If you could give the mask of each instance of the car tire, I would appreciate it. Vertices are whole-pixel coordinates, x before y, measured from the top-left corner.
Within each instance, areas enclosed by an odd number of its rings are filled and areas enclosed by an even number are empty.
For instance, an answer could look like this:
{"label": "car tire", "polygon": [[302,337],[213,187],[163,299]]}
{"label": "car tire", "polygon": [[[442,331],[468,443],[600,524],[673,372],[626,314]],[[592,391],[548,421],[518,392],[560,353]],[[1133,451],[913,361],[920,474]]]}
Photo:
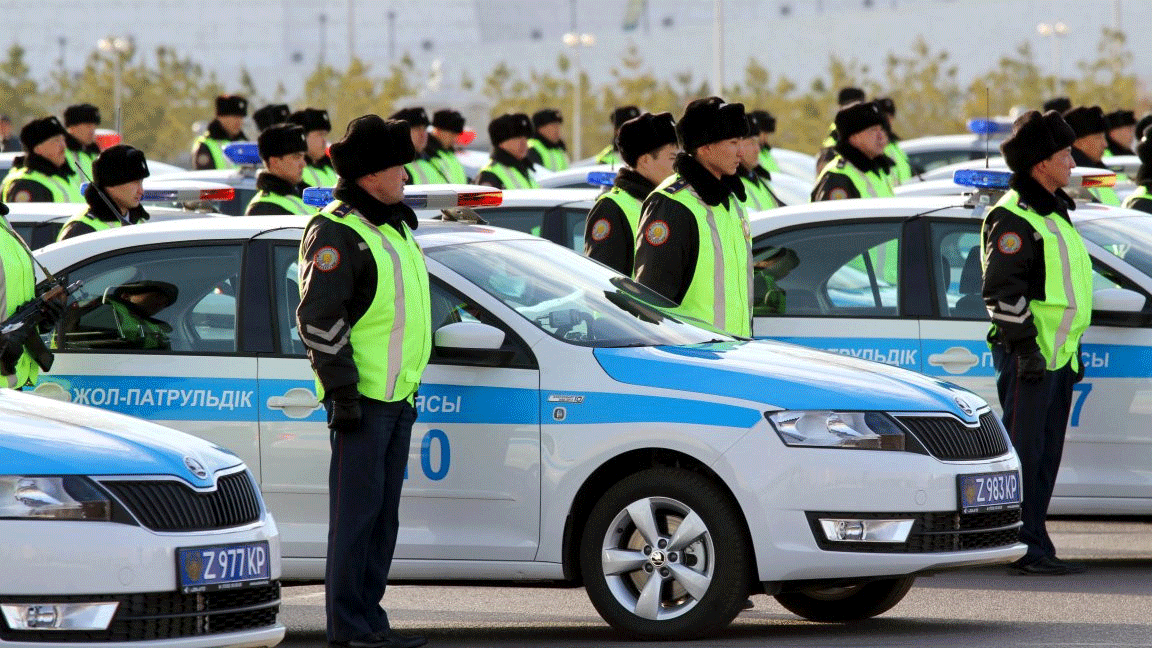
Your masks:
{"label": "car tire", "polygon": [[611,626],[633,637],[650,640],[690,639],[709,635],[727,626],[743,608],[749,594],[749,585],[755,574],[755,566],[738,507],[732,496],[703,475],[682,469],[654,468],[630,476],[613,485],[594,506],[583,532],[580,549],[580,563],[586,590],[596,610]]}
{"label": "car tire", "polygon": [[805,619],[822,622],[840,622],[867,619],[886,612],[902,600],[915,581],[914,575],[897,578],[878,580],[852,586],[811,589],[779,594],[774,597],[784,608]]}

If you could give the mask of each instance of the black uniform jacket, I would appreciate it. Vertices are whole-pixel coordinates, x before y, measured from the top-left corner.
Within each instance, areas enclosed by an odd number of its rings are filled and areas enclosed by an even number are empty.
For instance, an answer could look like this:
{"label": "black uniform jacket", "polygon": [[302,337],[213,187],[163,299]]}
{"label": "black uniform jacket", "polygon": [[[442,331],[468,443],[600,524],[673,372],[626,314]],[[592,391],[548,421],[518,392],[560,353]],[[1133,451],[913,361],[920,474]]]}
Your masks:
{"label": "black uniform jacket", "polygon": [[[860,194],[853,182],[845,175],[841,173],[827,173],[818,179],[817,183],[812,192],[811,197],[812,202],[828,200],[852,198],[861,198]],[[864,174],[874,170],[883,177],[893,165],[892,160],[883,154],[871,160],[861,151],[845,141],[840,141],[832,148],[841,158],[841,169],[845,162],[852,164]]]}
{"label": "black uniform jacket", "polygon": [[[214,119],[207,127],[207,136],[212,139],[231,141],[247,141],[247,137],[242,131],[235,136],[229,136],[219,121]],[[201,143],[198,147],[193,157],[196,170],[211,169],[216,168],[214,160],[211,153],[206,144]]]}
{"label": "black uniform jacket", "polygon": [[[64,183],[70,183],[74,181],[75,170],[66,162],[59,168],[46,158],[35,153],[29,152],[22,156],[16,157],[13,161],[12,170],[21,167],[26,167],[30,170],[39,172],[49,176],[58,176]],[[9,202],[50,202],[54,200],[50,189],[37,181],[22,179],[13,181],[5,198]]]}
{"label": "black uniform jacket", "polygon": [[[1138,186],[1142,186],[1152,194],[1152,164],[1141,164],[1134,180]],[[1131,208],[1137,209],[1145,212],[1152,213],[1152,198],[1141,198],[1136,200],[1132,203]]]}
{"label": "black uniform jacket", "polygon": [[[294,196],[298,198],[302,196],[303,190],[309,186],[302,182],[294,185],[283,179],[267,171],[261,171],[258,175],[256,181],[256,189],[284,196]],[[254,204],[246,211],[244,215],[286,215],[291,213],[280,206],[266,201],[261,201]]]}
{"label": "black uniform jacket", "polygon": [[[982,295],[994,327],[989,336],[990,341],[1003,344],[1009,353],[1029,353],[1039,348],[1036,340],[1037,332],[1030,306],[1031,300],[1045,300],[1045,272],[1043,243],[1040,236],[1025,219],[1003,207],[995,207],[985,217],[983,227],[983,250],[987,263],[984,273]],[[1075,209],[1075,203],[1061,188],[1051,194],[1030,176],[1013,173],[1009,184],[1020,194],[1019,205],[1046,217],[1070,220],[1068,212]]]}
{"label": "black uniform jacket", "polygon": [[[534,164],[530,158],[526,157],[522,160],[518,160],[512,155],[503,149],[495,147],[491,155],[491,159],[497,163],[512,167],[521,170],[526,177],[534,170]],[[481,171],[476,178],[474,183],[504,189],[503,183],[495,174],[488,171]]]}
{"label": "black uniform jacket", "polygon": [[[683,299],[694,276],[699,249],[699,232],[696,217],[686,206],[660,193],[652,193],[643,203],[635,254],[635,278],[641,283],[679,304]],[[681,152],[674,161],[674,168],[681,178],[667,189],[674,190],[677,183],[685,183],[693,189],[705,204],[731,209],[731,200],[743,201],[746,197],[740,179],[734,175],[717,179],[691,155]]]}
{"label": "black uniform jacket", "polygon": [[[636,236],[624,212],[617,203],[612,200],[602,198],[597,201],[587,216],[585,232],[585,255],[610,267],[625,275],[632,276]],[[613,185],[642,203],[656,186],[639,173],[629,168],[622,168],[618,172]]]}
{"label": "black uniform jacket", "polygon": [[[84,197],[89,207],[87,215],[102,221],[110,223],[135,224],[147,220],[150,216],[141,204],[129,210],[126,216],[122,217],[112,209],[111,198],[106,195],[102,197],[95,186],[91,183],[85,191]],[[92,226],[82,222],[73,222],[64,226],[61,236],[61,240],[97,231]]]}
{"label": "black uniform jacket", "polygon": [[[355,397],[359,377],[350,340],[351,329],[367,311],[375,298],[377,275],[376,261],[367,245],[354,230],[321,214],[310,220],[301,243],[301,300],[296,312],[300,337],[306,346],[309,359],[327,395],[337,399]],[[352,206],[370,222],[379,227],[392,227],[404,234],[403,222],[413,231],[417,226],[416,214],[403,203],[387,205],[378,201],[353,183],[340,179],[334,191],[334,197]]]}

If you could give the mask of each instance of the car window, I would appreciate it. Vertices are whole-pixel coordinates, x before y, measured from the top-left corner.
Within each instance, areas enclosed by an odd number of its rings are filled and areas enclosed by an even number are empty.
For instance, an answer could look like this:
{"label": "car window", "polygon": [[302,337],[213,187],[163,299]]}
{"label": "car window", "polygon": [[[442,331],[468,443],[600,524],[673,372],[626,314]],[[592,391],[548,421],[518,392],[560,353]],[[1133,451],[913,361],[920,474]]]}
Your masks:
{"label": "car window", "polygon": [[945,223],[935,222],[930,225],[932,252],[929,258],[935,260],[933,284],[938,312],[943,318],[962,319],[988,319],[981,294],[982,280],[980,249],[980,222],[974,221],[961,223]]}
{"label": "car window", "polygon": [[860,223],[856,222],[803,228],[763,237],[756,242],[754,249],[754,316],[823,316],[842,317],[897,316],[899,306],[899,245],[900,223]]}
{"label": "car window", "polygon": [[236,245],[139,250],[104,258],[68,271],[68,282],[83,280],[83,285],[70,297],[70,305],[54,333],[53,344],[57,349],[74,351],[115,349],[157,352],[194,352],[199,353],[232,352],[236,350],[236,308],[242,247]]}
{"label": "car window", "polygon": [[543,218],[543,214],[547,209],[543,207],[535,208],[509,208],[498,207],[487,209],[477,209],[476,211],[485,221],[494,226],[501,227],[535,235],[540,235]]}
{"label": "car window", "polygon": [[273,251],[273,289],[280,353],[296,356],[305,356],[305,348],[298,335],[296,312],[300,299],[298,272],[298,263],[299,251],[296,245],[276,245]]}
{"label": "car window", "polygon": [[571,242],[570,248],[577,251],[583,251],[585,242],[584,237],[588,210],[567,208],[564,210],[565,226],[565,230],[570,235],[565,238]]}

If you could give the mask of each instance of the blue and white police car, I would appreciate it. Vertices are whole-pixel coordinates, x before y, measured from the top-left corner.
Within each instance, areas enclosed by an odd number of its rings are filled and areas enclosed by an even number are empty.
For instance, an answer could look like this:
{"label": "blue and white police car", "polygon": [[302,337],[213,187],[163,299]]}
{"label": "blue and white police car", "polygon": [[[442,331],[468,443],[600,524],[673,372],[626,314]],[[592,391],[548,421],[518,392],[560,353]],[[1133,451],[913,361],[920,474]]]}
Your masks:
{"label": "blue and white police car", "polygon": [[286,631],[276,620],[280,599],[280,546],[277,525],[265,508],[254,476],[238,456],[204,440],[148,422],[91,407],[48,401],[38,396],[3,389],[0,402],[0,647],[104,645],[127,646],[177,646],[187,648],[276,646]]}
{"label": "blue and white police car", "polygon": [[[990,351],[986,339],[989,323],[981,296],[980,235],[983,213],[996,199],[986,191],[1005,190],[1009,173],[994,170],[972,174],[986,189],[972,194],[836,201],[779,209],[752,216],[753,255],[763,265],[772,269],[771,259],[794,258],[771,277],[772,289],[784,292],[775,308],[761,307],[753,325],[755,336],[783,340],[914,370],[968,388],[999,409]],[[1076,387],[1063,460],[1050,511],[1069,514],[1149,514],[1152,504],[1152,359],[1152,218],[1147,213],[1083,202],[1071,214],[1092,258],[1094,297],[1093,323],[1084,337],[1082,351],[1088,377]],[[1084,183],[1094,176],[1076,175]]]}
{"label": "blue and white police car", "polygon": [[[712,634],[730,623],[751,593],[767,593],[804,618],[829,621],[862,619],[881,614],[901,600],[919,574],[1019,558],[1019,462],[986,401],[959,387],[897,368],[781,343],[735,339],[672,317],[665,299],[605,267],[535,236],[475,224],[423,221],[416,232],[430,271],[434,349],[419,394],[392,578],[396,579],[582,582],[602,617],[627,634],[652,639],[679,639]],[[38,258],[68,281],[84,280],[74,307],[54,334],[56,365],[36,393],[160,421],[232,449],[249,464],[281,529],[286,578],[318,579],[324,575],[329,434],[296,326],[298,244],[307,220],[240,217],[201,225],[189,220],[92,234],[43,248]],[[109,303],[122,289],[164,283],[170,299],[154,301],[149,322],[124,317]]]}

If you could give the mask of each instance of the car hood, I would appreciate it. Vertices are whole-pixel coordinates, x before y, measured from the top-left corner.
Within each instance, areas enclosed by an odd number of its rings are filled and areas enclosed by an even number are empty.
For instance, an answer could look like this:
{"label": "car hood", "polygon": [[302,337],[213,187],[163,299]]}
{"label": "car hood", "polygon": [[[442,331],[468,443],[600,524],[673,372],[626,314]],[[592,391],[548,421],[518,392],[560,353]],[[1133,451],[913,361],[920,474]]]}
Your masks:
{"label": "car hood", "polygon": [[595,349],[595,357],[608,375],[619,382],[649,387],[679,390],[714,396],[758,401],[770,408],[801,410],[823,410],[948,411],[971,423],[977,420],[977,412],[987,406],[983,399],[957,386],[909,371],[882,364],[779,342],[757,340],[678,346]]}
{"label": "car hood", "polygon": [[[215,483],[214,473],[243,463],[238,457],[219,446],[175,430],[138,419],[89,407],[62,402],[9,390],[0,390],[0,474],[175,475],[198,487],[209,487]],[[197,463],[207,471],[207,477],[196,477],[186,463]]]}

